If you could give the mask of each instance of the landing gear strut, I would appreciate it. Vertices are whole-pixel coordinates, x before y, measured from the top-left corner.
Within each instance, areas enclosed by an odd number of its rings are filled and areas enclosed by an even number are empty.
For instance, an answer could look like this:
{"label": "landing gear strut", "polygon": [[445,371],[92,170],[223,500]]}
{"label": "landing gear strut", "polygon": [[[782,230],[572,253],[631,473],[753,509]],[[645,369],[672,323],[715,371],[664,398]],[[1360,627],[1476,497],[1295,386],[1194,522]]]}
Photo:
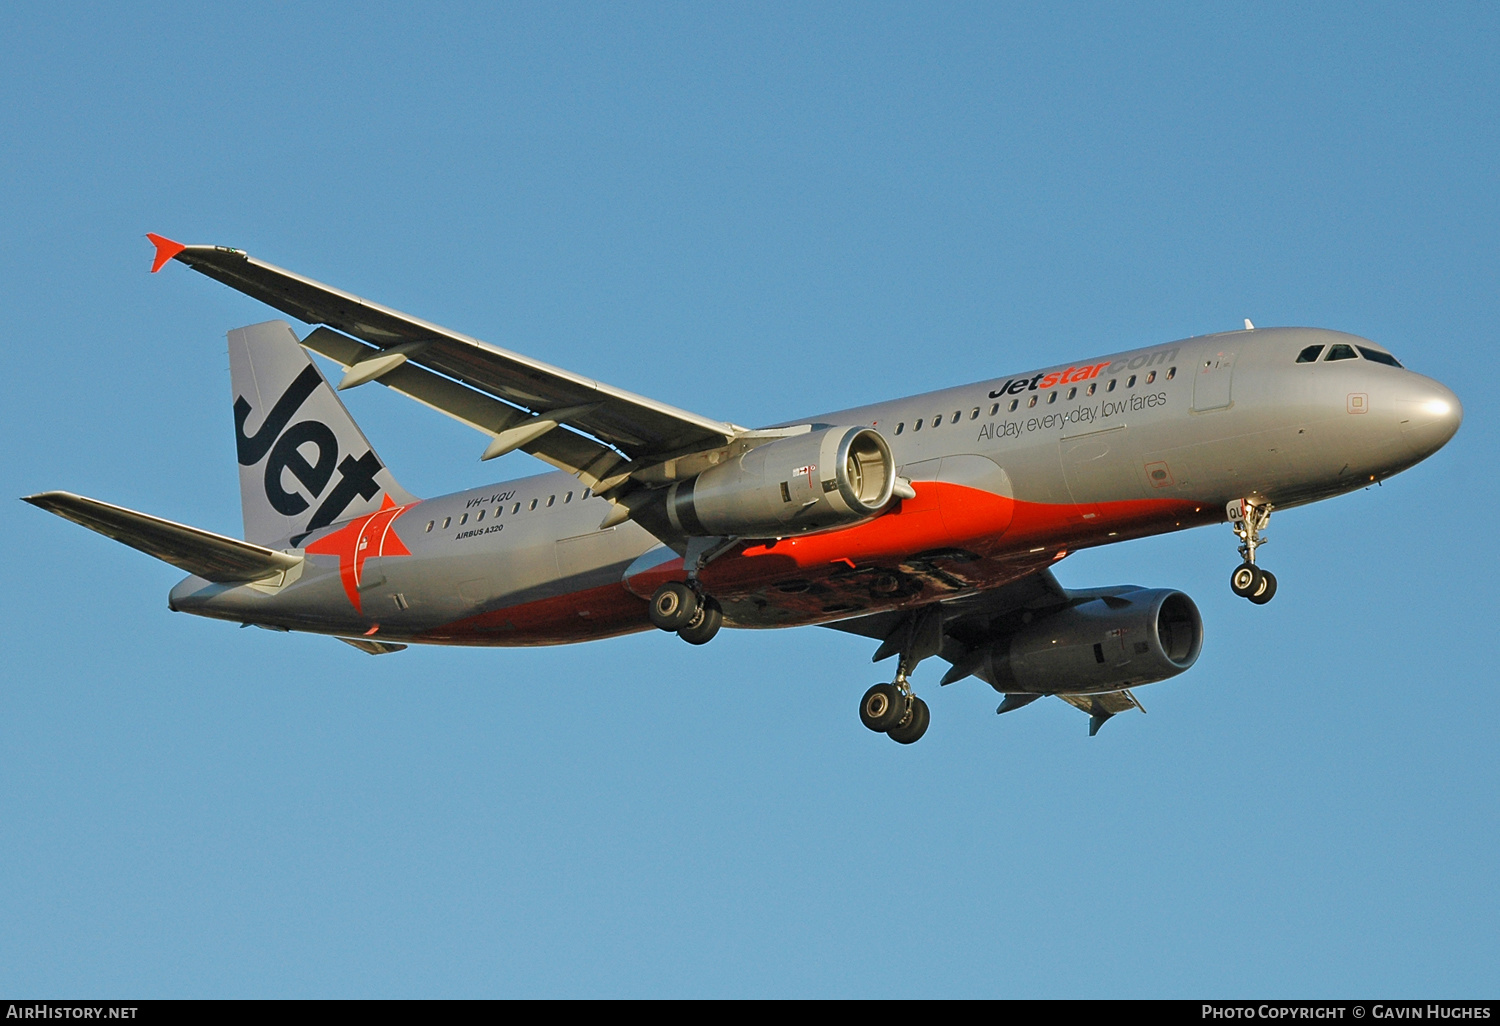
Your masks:
{"label": "landing gear strut", "polygon": [[1231,501],[1225,509],[1235,534],[1241,541],[1239,551],[1244,561],[1233,571],[1230,582],[1232,592],[1257,604],[1266,604],[1276,593],[1277,583],[1275,575],[1256,566],[1256,549],[1268,540],[1261,532],[1268,524],[1273,507],[1270,503],[1245,498]]}
{"label": "landing gear strut", "polygon": [[721,627],[723,616],[720,606],[713,598],[704,596],[685,583],[670,582],[658,588],[652,597],[648,615],[653,625],[662,630],[676,633],[684,640],[693,645],[704,645],[713,638]]}

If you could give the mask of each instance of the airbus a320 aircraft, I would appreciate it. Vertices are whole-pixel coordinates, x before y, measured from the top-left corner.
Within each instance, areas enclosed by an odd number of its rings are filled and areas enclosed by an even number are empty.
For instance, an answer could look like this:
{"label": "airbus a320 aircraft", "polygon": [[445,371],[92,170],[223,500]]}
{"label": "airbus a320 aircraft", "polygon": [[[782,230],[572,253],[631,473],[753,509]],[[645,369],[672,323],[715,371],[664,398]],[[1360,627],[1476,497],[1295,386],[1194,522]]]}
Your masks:
{"label": "airbus a320 aircraft", "polygon": [[[173,259],[316,328],[300,340],[286,321],[274,320],[228,332],[245,540],[230,538],[61,491],[25,500],[170,563],[191,574],[170,591],[169,609],[269,628],[329,634],[374,655],[420,644],[530,646],[579,642],[656,628],[701,646],[723,627],[766,628],[820,624],[874,639],[876,661],[898,656],[893,679],[869,688],[858,705],[863,725],[907,745],[923,736],[931,714],[910,683],[918,662],[935,655],[950,664],[942,685],[975,676],[1002,694],[1001,714],[1052,694],[1089,714],[1091,736],[1111,715],[1140,706],[1130,688],[1182,674],[1199,657],[1204,631],[1197,606],[1181,591],[1122,586],[1066,591],[1049,569],[1077,549],[1228,520],[1239,543],[1230,587],[1253,604],[1271,600],[1277,581],[1256,559],[1270,513],[1368,486],[1424,460],[1454,436],[1463,414],[1455,394],[1364,338],[1318,328],[1255,329],[1203,336],[754,429],[676,409],[391,310],[221,246],[187,246],[154,235],[156,272]],[[486,459],[519,449],[553,466],[552,472],[420,501],[403,490],[375,452],[307,351],[347,367],[338,390],[375,381],[484,433]]]}

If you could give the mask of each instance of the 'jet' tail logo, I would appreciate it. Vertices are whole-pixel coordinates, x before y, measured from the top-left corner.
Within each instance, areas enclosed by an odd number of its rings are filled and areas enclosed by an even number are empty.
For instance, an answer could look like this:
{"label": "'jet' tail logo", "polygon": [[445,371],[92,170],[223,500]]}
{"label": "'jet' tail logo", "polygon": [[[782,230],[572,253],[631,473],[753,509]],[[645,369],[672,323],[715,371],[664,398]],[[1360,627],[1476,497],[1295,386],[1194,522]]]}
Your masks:
{"label": "'jet' tail logo", "polygon": [[[254,435],[246,435],[245,425],[253,409],[243,396],[236,397],[234,408],[238,462],[244,466],[254,466],[265,458],[264,487],[266,499],[277,512],[292,518],[308,510],[311,502],[299,492],[286,490],[282,473],[287,470],[314,500],[322,500],[299,536],[292,539],[294,545],[309,533],[336,521],[356,497],[370,501],[381,491],[374,477],[384,467],[371,449],[356,459],[351,454],[339,459],[339,443],[333,430],[324,422],[309,418],[287,426],[310,396],[325,382],[315,367],[309,364],[279,397]],[[309,459],[305,447],[311,445],[317,455]],[[328,487],[337,470],[339,480],[332,488]]]}

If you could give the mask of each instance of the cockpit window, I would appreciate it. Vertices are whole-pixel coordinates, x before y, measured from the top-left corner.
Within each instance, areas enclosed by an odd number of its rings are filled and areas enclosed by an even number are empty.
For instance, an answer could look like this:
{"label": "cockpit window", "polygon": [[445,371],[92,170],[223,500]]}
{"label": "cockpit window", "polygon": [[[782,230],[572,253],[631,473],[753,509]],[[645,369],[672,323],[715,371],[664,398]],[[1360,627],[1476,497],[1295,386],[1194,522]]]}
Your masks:
{"label": "cockpit window", "polygon": [[1337,344],[1330,347],[1328,355],[1325,358],[1325,362],[1329,362],[1342,360],[1357,359],[1358,355],[1355,351],[1354,347],[1346,344]]}
{"label": "cockpit window", "polygon": [[1403,366],[1395,357],[1388,353],[1381,351],[1365,347],[1357,347],[1365,359],[1382,364],[1399,368]]}
{"label": "cockpit window", "polygon": [[1324,345],[1313,345],[1305,348],[1301,351],[1296,359],[1296,363],[1311,363],[1316,361],[1318,357],[1324,349]]}

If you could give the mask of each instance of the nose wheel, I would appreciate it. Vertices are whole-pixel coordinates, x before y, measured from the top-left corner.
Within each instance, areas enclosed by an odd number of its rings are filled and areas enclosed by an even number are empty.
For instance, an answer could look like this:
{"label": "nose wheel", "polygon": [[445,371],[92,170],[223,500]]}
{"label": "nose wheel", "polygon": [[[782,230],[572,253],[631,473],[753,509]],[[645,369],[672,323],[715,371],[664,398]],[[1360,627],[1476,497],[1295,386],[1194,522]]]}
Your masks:
{"label": "nose wheel", "polygon": [[1237,595],[1257,604],[1266,604],[1275,595],[1277,584],[1274,574],[1255,565],[1257,548],[1269,541],[1262,532],[1268,524],[1273,507],[1270,503],[1244,498],[1231,501],[1225,509],[1235,534],[1240,540],[1239,551],[1244,561],[1233,571],[1230,582],[1231,590]]}
{"label": "nose wheel", "polygon": [[1237,567],[1231,576],[1231,589],[1236,595],[1245,598],[1256,604],[1264,604],[1270,601],[1276,592],[1277,584],[1275,576],[1269,571],[1263,570],[1251,563],[1246,562]]}

